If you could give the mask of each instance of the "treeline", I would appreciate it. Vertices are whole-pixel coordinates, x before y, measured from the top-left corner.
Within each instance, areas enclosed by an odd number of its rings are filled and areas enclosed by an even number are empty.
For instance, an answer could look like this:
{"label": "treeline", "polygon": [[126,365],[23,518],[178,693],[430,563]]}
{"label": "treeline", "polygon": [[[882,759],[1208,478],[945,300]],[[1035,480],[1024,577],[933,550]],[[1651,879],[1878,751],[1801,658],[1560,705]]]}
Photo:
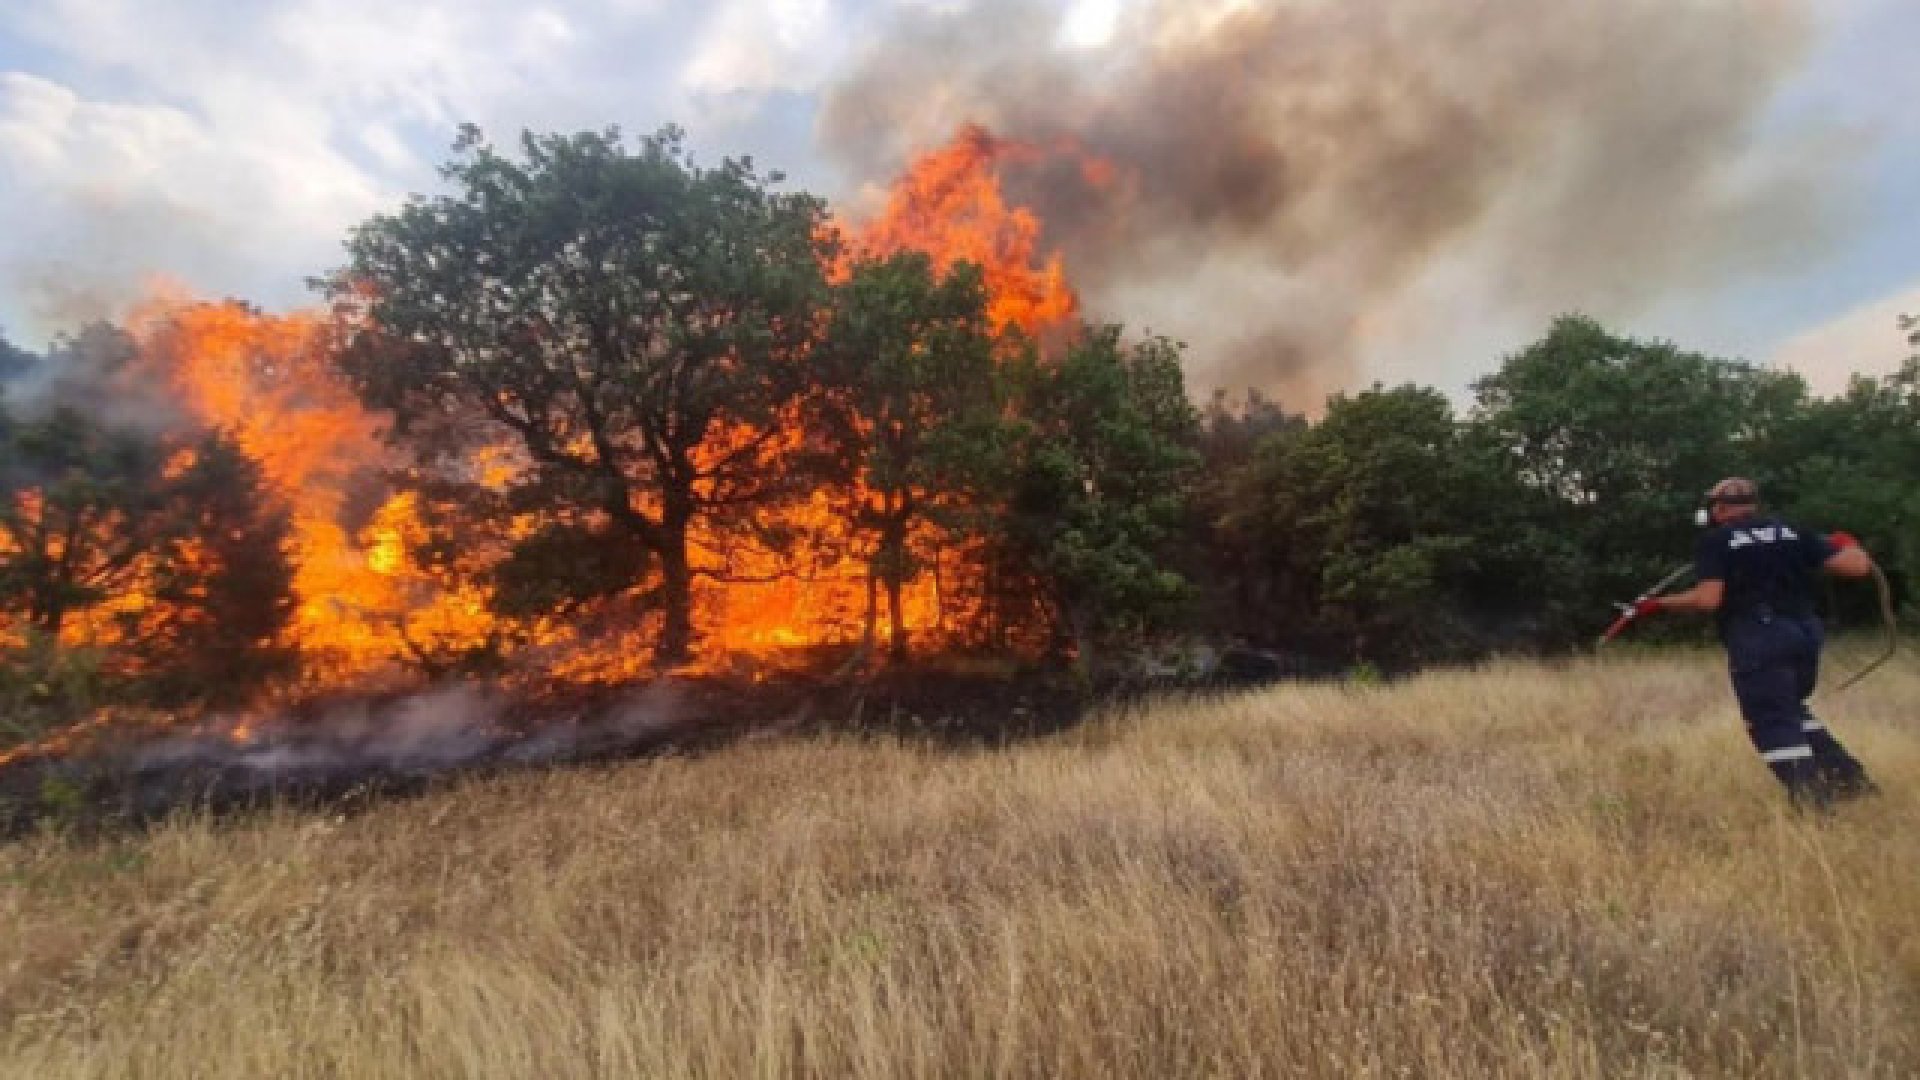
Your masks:
{"label": "treeline", "polygon": [[[1478,382],[1464,412],[1433,390],[1409,386],[1336,396],[1311,425],[1258,401],[1248,410],[1215,409],[1206,425],[1215,459],[1200,518],[1208,539],[1210,584],[1232,632],[1306,652],[1397,666],[1468,659],[1496,651],[1552,652],[1588,644],[1622,602],[1690,558],[1697,531],[1692,520],[1706,487],[1726,474],[1755,477],[1771,505],[1814,529],[1856,531],[1876,554],[1904,600],[1920,558],[1920,358],[1884,379],[1856,378],[1841,397],[1814,398],[1798,376],[1612,334],[1587,318],[1568,317]],[[1826,611],[1842,625],[1863,626],[1879,619],[1871,594],[1834,587]]]}
{"label": "treeline", "polygon": [[[968,571],[949,644],[1073,662],[1095,676],[1171,640],[1237,641],[1326,665],[1414,666],[1512,650],[1551,652],[1587,642],[1612,609],[1688,555],[1699,492],[1724,474],[1754,475],[1775,503],[1817,528],[1850,528],[1880,556],[1904,597],[1920,555],[1920,365],[1816,399],[1796,376],[1619,336],[1572,316],[1477,383],[1464,410],[1436,391],[1408,385],[1334,397],[1314,419],[1255,394],[1196,405],[1183,386],[1180,345],[1096,324],[1033,335],[995,320],[982,268],[910,252],[868,252],[836,231],[824,204],[737,160],[700,168],[672,130],[632,144],[609,132],[527,138],[505,154],[468,129],[444,171],[451,192],[370,219],[350,235],[346,265],[315,283],[330,305],[336,369],[417,463],[394,481],[414,486],[429,525],[418,559],[479,586],[502,623],[571,618],[615,599],[657,620],[656,656],[668,666],[700,655],[696,584],[725,588],[734,569],[702,555],[738,543],[782,565],[821,525],[793,508],[827,506],[834,538],[869,567],[868,650],[899,663],[913,652],[901,594],[929,568],[926,551],[958,552]],[[165,408],[105,409],[96,372],[124,367],[125,336],[100,327],[38,359],[4,346],[14,402],[0,398],[0,604],[18,688],[9,715],[26,715],[20,693],[57,696],[59,641],[75,619],[97,629],[119,683],[157,701],[216,701],[288,670],[300,643],[284,637],[291,585],[285,508],[223,433],[155,419]],[[445,670],[501,664],[510,634],[468,655],[403,657]],[[472,467],[481,450],[515,462],[506,480]],[[1857,598],[1836,593],[1835,610],[1852,618]]]}

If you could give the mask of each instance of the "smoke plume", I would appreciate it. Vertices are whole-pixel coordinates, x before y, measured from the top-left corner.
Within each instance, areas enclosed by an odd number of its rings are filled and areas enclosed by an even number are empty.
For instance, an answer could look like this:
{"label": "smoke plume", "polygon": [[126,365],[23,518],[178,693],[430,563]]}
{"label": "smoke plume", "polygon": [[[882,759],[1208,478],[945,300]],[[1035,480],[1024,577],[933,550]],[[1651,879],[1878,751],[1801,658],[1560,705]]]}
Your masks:
{"label": "smoke plume", "polygon": [[820,129],[826,149],[856,176],[877,181],[969,120],[1039,146],[1073,145],[1116,166],[1106,183],[1078,166],[1020,171],[1008,182],[1037,209],[1094,310],[1192,341],[1198,382],[1312,395],[1352,384],[1362,362],[1418,341],[1416,308],[1445,296],[1490,297],[1501,317],[1531,322],[1571,307],[1621,318],[1678,289],[1780,264],[1830,232],[1834,194],[1805,142],[1772,134],[1762,154],[1755,136],[1778,89],[1807,51],[1813,23],[1803,0],[1599,0],[1546,4],[1531,0],[1254,0],[1235,4],[1145,0],[1124,13],[1109,46],[1079,50],[1058,46],[1059,10],[1038,0],[982,0],[957,6],[915,6],[887,27],[829,93]]}

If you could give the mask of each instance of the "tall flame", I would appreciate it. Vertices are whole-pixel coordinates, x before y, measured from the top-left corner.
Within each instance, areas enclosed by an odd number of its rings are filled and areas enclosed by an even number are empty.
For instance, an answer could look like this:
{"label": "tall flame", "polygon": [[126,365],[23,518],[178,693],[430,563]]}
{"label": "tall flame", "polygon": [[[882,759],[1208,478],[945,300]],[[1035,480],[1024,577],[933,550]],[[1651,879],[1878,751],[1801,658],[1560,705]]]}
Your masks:
{"label": "tall flame", "polygon": [[472,587],[442,586],[412,564],[410,552],[420,529],[413,495],[388,490],[384,475],[397,464],[379,438],[380,418],[361,405],[330,364],[322,320],[315,314],[268,315],[235,303],[192,303],[169,290],[145,302],[129,320],[145,364],[201,424],[229,432],[246,454],[258,463],[269,489],[291,507],[296,606],[289,632],[315,674],[334,679],[363,676],[421,647],[421,641],[472,643],[484,637],[489,627],[483,599]]}
{"label": "tall flame", "polygon": [[[878,215],[849,229],[848,250],[856,257],[882,258],[905,250],[924,252],[942,274],[961,261],[980,267],[988,299],[988,317],[998,330],[1017,329],[1032,338],[1044,337],[1069,325],[1080,309],[1060,252],[1043,251],[1043,224],[1033,210],[1009,203],[1001,181],[1004,166],[1036,163],[1054,152],[1071,156],[1091,184],[1109,180],[1109,166],[1069,145],[1050,149],[999,138],[980,125],[966,125],[946,144],[920,155],[893,184]],[[876,600],[868,573],[873,541],[850,528],[851,507],[872,499],[864,484],[839,501],[822,493],[790,512],[790,526],[814,539],[810,547],[784,561],[761,553],[751,567],[773,579],[737,581],[703,599],[709,648],[759,658],[783,646],[855,641],[870,625],[881,640],[892,632],[888,613],[872,610]],[[978,543],[954,543],[935,528],[922,524],[909,539],[910,552],[923,571],[905,584],[901,619],[912,638],[942,643],[973,614],[982,597]]]}
{"label": "tall flame", "polygon": [[[1041,253],[1042,222],[1030,208],[1008,205],[1001,181],[1002,164],[1032,161],[1044,152],[1031,144],[999,139],[981,125],[963,125],[951,141],[915,159],[891,187],[883,212],[854,231],[853,249],[877,257],[911,249],[927,253],[942,272],[958,261],[972,262],[981,268],[989,298],[989,316],[998,327],[1016,326],[1032,335],[1065,323],[1078,313],[1078,298],[1068,281],[1060,252]],[[1089,159],[1082,164],[1090,177],[1103,175],[1104,166]]]}
{"label": "tall flame", "polygon": [[[415,563],[427,531],[419,496],[392,481],[405,465],[380,438],[384,418],[362,405],[330,360],[324,316],[314,313],[266,314],[237,303],[197,303],[174,289],[162,289],[133,313],[128,324],[140,345],[140,375],[165,388],[186,413],[205,426],[226,431],[259,466],[267,486],[291,510],[296,611],[286,635],[302,652],[310,676],[323,682],[356,682],[414,659],[477,649],[502,630],[475,575],[451,574]],[[797,545],[779,553],[714,528],[692,538],[696,565],[702,572],[694,615],[707,665],[725,665],[744,656],[757,667],[786,650],[855,641],[870,630],[884,639],[891,630],[868,573],[873,541],[853,526],[853,509],[870,493],[819,490],[778,512]],[[1037,337],[1068,324],[1079,308],[1059,253],[1042,253],[1042,224],[1032,210],[1008,203],[1000,182],[1004,165],[1034,160],[1042,151],[971,126],[913,163],[897,181],[878,216],[849,230],[851,251],[874,258],[909,249],[927,252],[942,271],[963,260],[982,268],[993,323]],[[561,677],[601,680],[633,677],[643,671],[652,613],[613,604],[594,623],[519,627],[539,662]],[[911,537],[912,554],[921,569],[903,592],[903,622],[919,642],[942,641],[967,620],[980,595],[977,545],[956,544],[928,525]],[[503,447],[479,453],[469,472],[496,486],[511,476],[513,455]],[[711,453],[728,439],[718,432]]]}

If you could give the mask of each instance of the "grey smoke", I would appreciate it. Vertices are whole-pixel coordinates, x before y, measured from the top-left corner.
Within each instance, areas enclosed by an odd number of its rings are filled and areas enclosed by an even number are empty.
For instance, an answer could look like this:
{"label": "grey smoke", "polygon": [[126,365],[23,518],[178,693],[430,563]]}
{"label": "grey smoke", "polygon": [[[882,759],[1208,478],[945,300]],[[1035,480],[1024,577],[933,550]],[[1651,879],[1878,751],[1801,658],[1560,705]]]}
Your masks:
{"label": "grey smoke", "polygon": [[127,331],[108,323],[95,321],[56,340],[42,355],[24,352],[0,369],[0,390],[10,411],[27,418],[58,408],[74,409],[107,427],[154,436],[193,432],[197,427],[168,388],[138,364],[139,345]]}
{"label": "grey smoke", "polygon": [[153,771],[212,765],[250,778],[253,784],[431,774],[493,762],[523,765],[580,760],[649,744],[670,737],[684,717],[681,685],[668,678],[642,686],[620,701],[587,715],[555,710],[515,723],[509,699],[496,688],[466,683],[452,684],[393,699],[359,699],[336,702],[309,716],[284,715],[248,721],[245,739],[232,738],[238,719],[213,720],[194,730],[128,748],[139,768]]}
{"label": "grey smoke", "polygon": [[981,0],[908,9],[878,35],[828,96],[820,127],[823,144],[854,176],[877,183],[970,120],[1009,138],[1049,143],[1068,137],[1120,166],[1120,182],[1092,188],[1073,167],[1011,172],[1016,192],[1038,208],[1096,315],[1121,318],[1192,341],[1199,383],[1261,386],[1296,399],[1351,384],[1376,322],[1433,280],[1465,272],[1512,317],[1539,321],[1572,306],[1607,317],[1629,314],[1674,291],[1776,266],[1830,237],[1836,225],[1833,132],[1756,136],[1779,87],[1797,69],[1815,29],[1805,0],[1675,3],[1670,0],[1368,0],[1271,0],[1227,6],[1148,0],[1125,15],[1110,47],[1081,53],[1055,48],[1058,9],[1039,0]]}
{"label": "grey smoke", "polygon": [[217,719],[198,729],[139,747],[136,752],[142,767],[161,768],[192,762],[216,762],[264,777],[342,773],[398,772],[410,773],[439,771],[477,760],[511,738],[500,722],[506,705],[496,692],[460,683],[389,701],[353,700],[330,705],[317,716],[302,718],[283,716],[248,722],[249,733],[244,740],[229,737],[239,721]]}
{"label": "grey smoke", "polygon": [[528,764],[580,759],[614,747],[638,745],[671,733],[687,714],[682,707],[683,685],[670,678],[645,683],[590,724],[546,719],[524,738],[503,749],[502,757],[515,763]]}

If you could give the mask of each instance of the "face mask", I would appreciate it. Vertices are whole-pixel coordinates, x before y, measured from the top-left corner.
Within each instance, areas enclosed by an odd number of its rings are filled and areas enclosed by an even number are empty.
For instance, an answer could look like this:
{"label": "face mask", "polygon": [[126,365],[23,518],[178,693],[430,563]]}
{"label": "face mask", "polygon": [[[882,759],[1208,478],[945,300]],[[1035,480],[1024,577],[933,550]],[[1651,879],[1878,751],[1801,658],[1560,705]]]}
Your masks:
{"label": "face mask", "polygon": [[1712,522],[1711,515],[1708,509],[1704,507],[1696,508],[1694,517],[1694,521],[1697,527],[1704,528],[1711,526]]}

